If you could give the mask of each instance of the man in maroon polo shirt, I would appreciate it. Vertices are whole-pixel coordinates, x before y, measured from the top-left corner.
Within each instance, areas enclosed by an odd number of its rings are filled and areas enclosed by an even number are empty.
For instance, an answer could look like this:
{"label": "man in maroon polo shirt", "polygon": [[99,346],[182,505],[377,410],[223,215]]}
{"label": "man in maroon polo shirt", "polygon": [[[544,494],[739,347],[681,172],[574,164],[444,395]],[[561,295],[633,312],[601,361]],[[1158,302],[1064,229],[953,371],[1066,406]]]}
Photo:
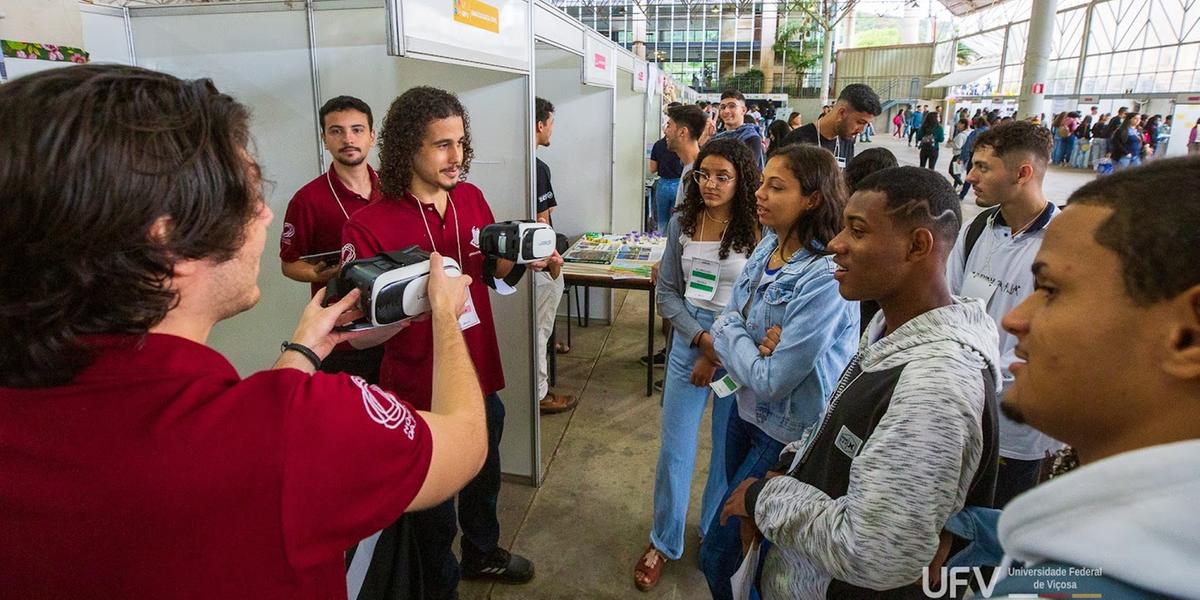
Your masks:
{"label": "man in maroon polo shirt", "polygon": [[[280,239],[280,256],[283,274],[293,280],[310,283],[313,296],[338,272],[339,256],[319,260],[313,256],[339,251],[341,247],[341,230],[346,221],[358,210],[381,198],[377,174],[366,161],[369,151],[374,145],[373,116],[369,105],[356,97],[342,95],[328,100],[319,111],[322,143],[333,159],[329,169],[299,189],[289,202]],[[322,363],[321,370],[329,373],[343,372],[362,377],[370,383],[378,383],[382,347],[356,350],[347,344],[340,344]]]}
{"label": "man in maroon polo shirt", "polygon": [[[485,398],[488,432],[488,455],[480,474],[459,493],[457,517],[462,530],[462,571],[451,550],[457,532],[454,501],[410,516],[421,555],[427,598],[435,600],[454,597],[461,571],[461,578],[493,578],[512,583],[524,583],[533,577],[532,563],[499,547],[499,525],[496,512],[500,481],[499,445],[503,427],[504,407],[497,393],[505,384],[491,308],[488,285],[503,293],[521,277],[525,266],[483,256],[479,242],[480,231],[495,220],[480,189],[463,181],[473,155],[468,116],[455,95],[432,87],[414,87],[398,97],[391,105],[381,135],[380,176],[384,199],[351,216],[343,231],[343,262],[415,245],[456,259],[472,279],[470,302],[460,322]],[[386,342],[380,384],[406,390],[415,407],[421,408],[435,387],[429,353],[432,333],[427,323],[414,323]],[[556,255],[551,260],[528,265],[535,270],[560,268],[562,259]]]}
{"label": "man in maroon polo shirt", "polygon": [[0,596],[18,598],[326,599],[347,597],[343,550],[404,513],[440,504],[474,476],[484,460],[486,431],[482,394],[472,367],[457,321],[468,297],[469,277],[447,278],[435,254],[430,284],[434,396],[423,413],[384,389],[347,374],[313,373],[335,344],[358,335],[331,332],[335,324],[357,317],[357,291],[325,309],[319,293],[306,308],[273,368],[244,378],[204,341],[216,323],[250,308],[260,299],[256,279],[272,213],[263,200],[258,166],[249,152],[249,112],[207,80],[185,81],[149,70],[115,65],[83,65],[35,73],[0,86],[0,200],[6,210],[0,222],[0,278],[21,283],[0,289],[0,532]]}

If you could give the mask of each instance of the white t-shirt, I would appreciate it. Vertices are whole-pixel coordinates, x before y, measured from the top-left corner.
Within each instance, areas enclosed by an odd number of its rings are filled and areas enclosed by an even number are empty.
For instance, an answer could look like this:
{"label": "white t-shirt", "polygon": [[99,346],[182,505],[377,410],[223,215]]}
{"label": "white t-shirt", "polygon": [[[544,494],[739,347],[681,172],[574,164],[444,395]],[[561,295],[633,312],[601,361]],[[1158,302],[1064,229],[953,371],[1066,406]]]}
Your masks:
{"label": "white t-shirt", "polygon": [[745,254],[736,252],[731,248],[727,257],[723,260],[719,258],[720,241],[693,241],[684,233],[679,239],[683,247],[681,258],[685,285],[691,272],[693,259],[697,258],[719,263],[720,265],[718,282],[713,299],[707,300],[685,297],[686,301],[694,306],[718,313],[722,312],[730,300],[734,283],[741,273],[747,259]]}
{"label": "white t-shirt", "polygon": [[[998,211],[979,236],[964,267],[963,257],[966,233],[971,223],[964,224],[947,264],[947,277],[953,294],[979,296],[978,291],[988,289],[982,282],[990,283],[990,291],[984,291],[987,312],[997,324],[1003,387],[1000,398],[1009,390],[1013,382],[1010,365],[1016,361],[1015,350],[1018,340],[1000,326],[1001,319],[1034,292],[1031,267],[1043,241],[1046,225],[1062,211],[1050,203],[1045,211],[1023,231],[1013,237],[1011,228]],[[999,437],[1001,457],[1019,460],[1038,460],[1062,447],[1062,443],[1028,425],[1018,424],[1001,414]]]}

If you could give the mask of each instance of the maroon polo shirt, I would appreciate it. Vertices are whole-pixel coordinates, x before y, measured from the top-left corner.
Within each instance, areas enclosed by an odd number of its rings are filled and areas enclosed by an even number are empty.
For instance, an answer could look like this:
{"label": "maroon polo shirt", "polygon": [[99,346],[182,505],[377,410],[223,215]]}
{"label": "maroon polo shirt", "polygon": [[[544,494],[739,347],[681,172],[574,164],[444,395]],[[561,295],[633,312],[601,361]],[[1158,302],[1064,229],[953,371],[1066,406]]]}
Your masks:
{"label": "maroon polo shirt", "polygon": [[431,461],[432,439],[424,418],[394,395],[346,374],[306,374],[293,368],[263,371],[242,379],[226,359],[206,346],[170,334],[95,336],[88,338],[96,360],[68,384],[51,388],[0,388],[0,596],[15,598],[321,599],[346,598],[344,550],[396,520],[410,504],[425,479]]}
{"label": "maroon polo shirt", "polygon": [[[280,244],[280,259],[285,262],[296,262],[302,256],[340,250],[342,245],[341,236],[343,226],[351,214],[382,198],[377,173],[368,166],[372,183],[371,199],[365,198],[350,190],[341,180],[332,168],[300,188],[289,202],[284,221]],[[313,282],[311,286],[311,292],[314,296],[325,285]]]}
{"label": "maroon polo shirt", "polygon": [[[427,251],[436,251],[457,261],[471,278],[470,292],[480,323],[464,331],[464,336],[484,393],[489,394],[502,390],[505,384],[495,331],[489,293],[483,274],[484,257],[478,246],[479,230],[494,222],[494,217],[482,193],[475,185],[463,182],[451,190],[444,217],[431,205],[423,205],[409,193],[400,199],[386,198],[354,214],[343,229],[343,261],[365,258],[415,245]],[[406,398],[420,410],[430,410],[432,390],[432,323],[427,320],[412,323],[386,342],[379,383],[386,389],[403,390]]]}

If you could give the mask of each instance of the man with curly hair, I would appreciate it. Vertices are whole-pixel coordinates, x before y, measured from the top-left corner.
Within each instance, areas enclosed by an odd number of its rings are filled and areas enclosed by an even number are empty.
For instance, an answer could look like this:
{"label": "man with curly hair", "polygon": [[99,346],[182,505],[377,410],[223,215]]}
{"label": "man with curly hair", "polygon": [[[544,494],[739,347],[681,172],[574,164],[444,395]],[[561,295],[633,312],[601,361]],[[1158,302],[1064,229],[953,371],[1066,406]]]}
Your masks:
{"label": "man with curly hair", "polygon": [[[380,135],[380,178],[384,199],[353,214],[343,229],[343,262],[416,245],[429,252],[439,252],[457,261],[472,281],[467,309],[459,320],[485,397],[489,449],[482,471],[460,493],[457,521],[462,527],[462,568],[451,551],[457,531],[454,500],[411,516],[429,599],[454,598],[459,578],[490,578],[512,583],[528,582],[534,575],[533,565],[526,559],[500,548],[496,508],[501,476],[499,447],[505,411],[498,393],[505,384],[489,296],[488,285],[507,295],[523,274],[526,266],[484,256],[479,245],[480,230],[496,221],[481,189],[463,181],[473,157],[469,117],[456,95],[433,87],[414,87],[397,98],[390,107]],[[415,407],[426,407],[433,390],[430,326],[425,322],[413,324],[386,341],[380,377],[383,387],[406,390]],[[550,269],[556,276],[562,260],[556,254],[552,259],[528,265],[536,271]]]}

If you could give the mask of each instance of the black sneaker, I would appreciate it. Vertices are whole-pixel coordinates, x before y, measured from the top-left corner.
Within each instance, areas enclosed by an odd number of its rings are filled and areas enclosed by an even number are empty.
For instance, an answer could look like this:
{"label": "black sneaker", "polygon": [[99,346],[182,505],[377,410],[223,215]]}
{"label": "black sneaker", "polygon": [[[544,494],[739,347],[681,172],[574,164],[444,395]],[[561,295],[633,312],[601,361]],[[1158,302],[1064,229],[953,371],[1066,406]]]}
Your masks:
{"label": "black sneaker", "polygon": [[491,579],[504,583],[526,583],[534,577],[534,567],[530,561],[519,555],[513,554],[501,548],[497,548],[492,555],[477,563],[462,563],[461,568],[461,578],[466,580]]}
{"label": "black sneaker", "polygon": [[[664,348],[653,355],[653,363],[655,367],[661,368],[665,367],[666,361],[666,349]],[[647,365],[648,359],[647,355],[640,358],[640,363],[643,365]]]}
{"label": "black sneaker", "polygon": [[653,388],[657,391],[661,393],[664,389],[664,380],[656,380],[653,384]]}

